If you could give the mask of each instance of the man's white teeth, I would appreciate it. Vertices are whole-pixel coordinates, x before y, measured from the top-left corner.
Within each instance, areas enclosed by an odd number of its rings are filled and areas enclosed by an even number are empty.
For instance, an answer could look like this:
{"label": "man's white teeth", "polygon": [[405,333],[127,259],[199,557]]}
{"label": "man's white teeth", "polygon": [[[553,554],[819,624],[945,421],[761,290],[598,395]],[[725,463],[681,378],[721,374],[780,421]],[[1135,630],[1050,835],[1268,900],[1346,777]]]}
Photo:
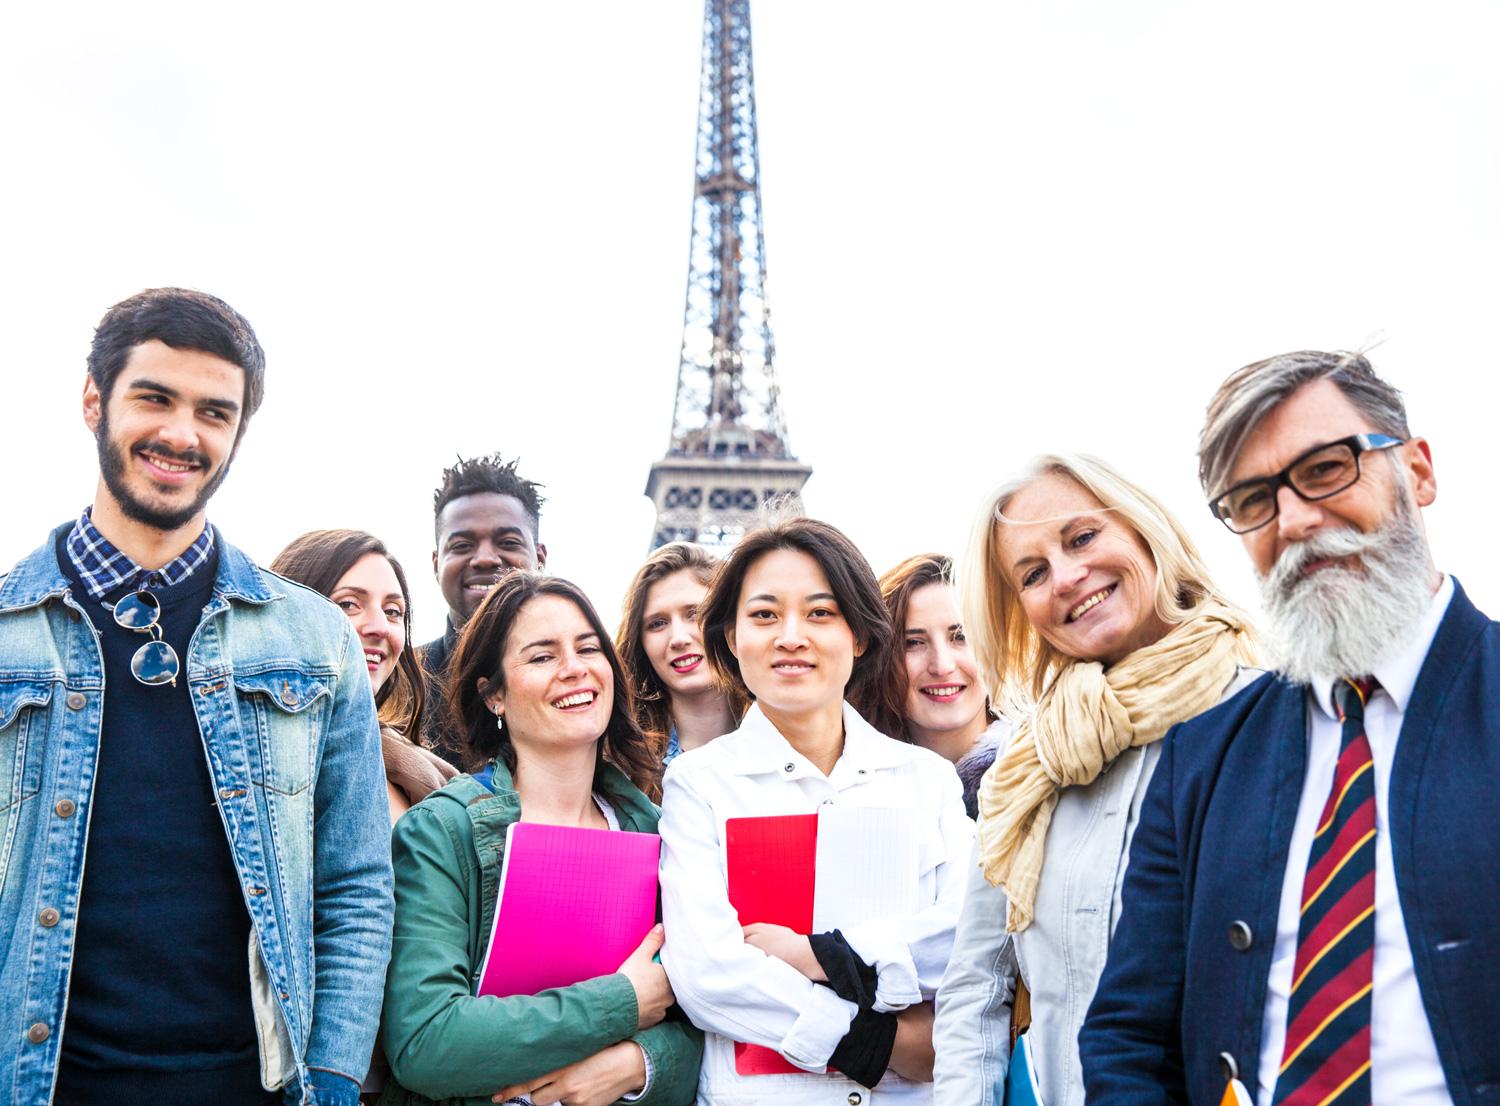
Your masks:
{"label": "man's white teeth", "polygon": [[1068,621],[1075,620],[1094,606],[1110,595],[1114,589],[1114,585],[1113,585],[1094,594],[1071,610],[1068,615]]}
{"label": "man's white teeth", "polygon": [[961,692],[965,688],[962,686],[951,686],[953,687],[931,688],[923,689],[924,694],[934,697],[951,697]]}
{"label": "man's white teeth", "polygon": [[153,464],[162,469],[169,472],[185,472],[190,471],[194,467],[190,465],[172,463],[158,457],[152,457],[150,459]]}
{"label": "man's white teeth", "polygon": [[584,691],[562,699],[552,704],[559,709],[564,709],[576,706],[586,705],[592,702],[597,694],[592,691]]}

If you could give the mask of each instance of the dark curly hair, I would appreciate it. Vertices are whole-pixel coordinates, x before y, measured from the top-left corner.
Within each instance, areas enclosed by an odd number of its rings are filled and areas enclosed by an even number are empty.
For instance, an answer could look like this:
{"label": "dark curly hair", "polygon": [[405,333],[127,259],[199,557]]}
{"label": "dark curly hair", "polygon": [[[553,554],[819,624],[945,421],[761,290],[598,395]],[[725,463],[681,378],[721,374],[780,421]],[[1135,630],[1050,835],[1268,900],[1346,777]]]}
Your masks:
{"label": "dark curly hair", "polygon": [[612,672],[614,686],[611,714],[598,745],[599,764],[613,763],[646,795],[660,795],[661,764],[635,719],[631,684],[598,614],[582,590],[568,580],[520,569],[507,574],[488,594],[464,627],[446,677],[447,706],[452,727],[462,740],[468,768],[476,769],[492,758],[498,758],[514,774],[517,758],[508,728],[498,728],[485,696],[505,689],[504,657],[512,629],[526,606],[535,599],[547,595],[566,599],[576,606],[597,635],[602,653]]}
{"label": "dark curly hair", "polygon": [[441,542],[440,521],[443,509],[452,501],[468,496],[489,493],[512,496],[522,504],[531,522],[534,540],[539,540],[539,525],[540,511],[545,500],[539,493],[543,485],[519,476],[516,471],[517,460],[505,462],[499,452],[490,455],[468,459],[459,457],[454,465],[443,471],[440,485],[434,494],[434,513],[435,541]]}

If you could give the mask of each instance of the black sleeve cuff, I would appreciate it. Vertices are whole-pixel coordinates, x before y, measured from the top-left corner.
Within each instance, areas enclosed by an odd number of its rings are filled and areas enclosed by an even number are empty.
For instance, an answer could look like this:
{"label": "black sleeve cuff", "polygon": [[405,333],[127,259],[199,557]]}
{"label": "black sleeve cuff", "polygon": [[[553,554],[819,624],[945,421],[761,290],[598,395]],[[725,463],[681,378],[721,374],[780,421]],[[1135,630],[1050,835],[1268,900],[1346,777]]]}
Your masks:
{"label": "black sleeve cuff", "polygon": [[878,976],[876,969],[865,963],[851,948],[838,929],[828,933],[809,935],[809,941],[812,951],[826,975],[829,987],[842,998],[864,1008],[874,1006]]}
{"label": "black sleeve cuff", "polygon": [[896,1035],[897,1023],[895,1014],[877,1012],[862,1006],[854,1017],[849,1030],[833,1051],[827,1066],[840,1072],[853,1081],[867,1088],[872,1088],[880,1081],[888,1067]]}

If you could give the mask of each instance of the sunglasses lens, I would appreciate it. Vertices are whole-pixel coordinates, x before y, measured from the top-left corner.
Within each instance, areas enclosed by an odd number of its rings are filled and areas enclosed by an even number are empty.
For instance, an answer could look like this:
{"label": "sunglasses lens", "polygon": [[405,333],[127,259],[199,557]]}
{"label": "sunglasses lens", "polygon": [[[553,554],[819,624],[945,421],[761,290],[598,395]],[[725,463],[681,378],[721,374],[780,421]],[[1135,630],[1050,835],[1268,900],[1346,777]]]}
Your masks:
{"label": "sunglasses lens", "polygon": [[179,672],[179,660],[171,646],[162,641],[153,641],[145,644],[134,654],[131,664],[132,673],[142,684],[155,685],[174,682]]}
{"label": "sunglasses lens", "polygon": [[146,630],[156,623],[160,614],[160,606],[155,596],[151,592],[140,591],[121,599],[114,607],[114,616],[118,624],[131,630]]}

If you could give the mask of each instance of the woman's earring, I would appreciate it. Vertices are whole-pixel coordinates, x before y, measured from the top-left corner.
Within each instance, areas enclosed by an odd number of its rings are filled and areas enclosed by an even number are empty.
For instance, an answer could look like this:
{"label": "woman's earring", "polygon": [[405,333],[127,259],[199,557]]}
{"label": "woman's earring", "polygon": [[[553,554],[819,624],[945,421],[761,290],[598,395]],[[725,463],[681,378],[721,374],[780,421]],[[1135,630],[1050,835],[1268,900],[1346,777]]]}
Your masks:
{"label": "woman's earring", "polygon": [[496,711],[496,719],[497,729],[503,732],[505,728],[505,723],[504,716],[502,711]]}

